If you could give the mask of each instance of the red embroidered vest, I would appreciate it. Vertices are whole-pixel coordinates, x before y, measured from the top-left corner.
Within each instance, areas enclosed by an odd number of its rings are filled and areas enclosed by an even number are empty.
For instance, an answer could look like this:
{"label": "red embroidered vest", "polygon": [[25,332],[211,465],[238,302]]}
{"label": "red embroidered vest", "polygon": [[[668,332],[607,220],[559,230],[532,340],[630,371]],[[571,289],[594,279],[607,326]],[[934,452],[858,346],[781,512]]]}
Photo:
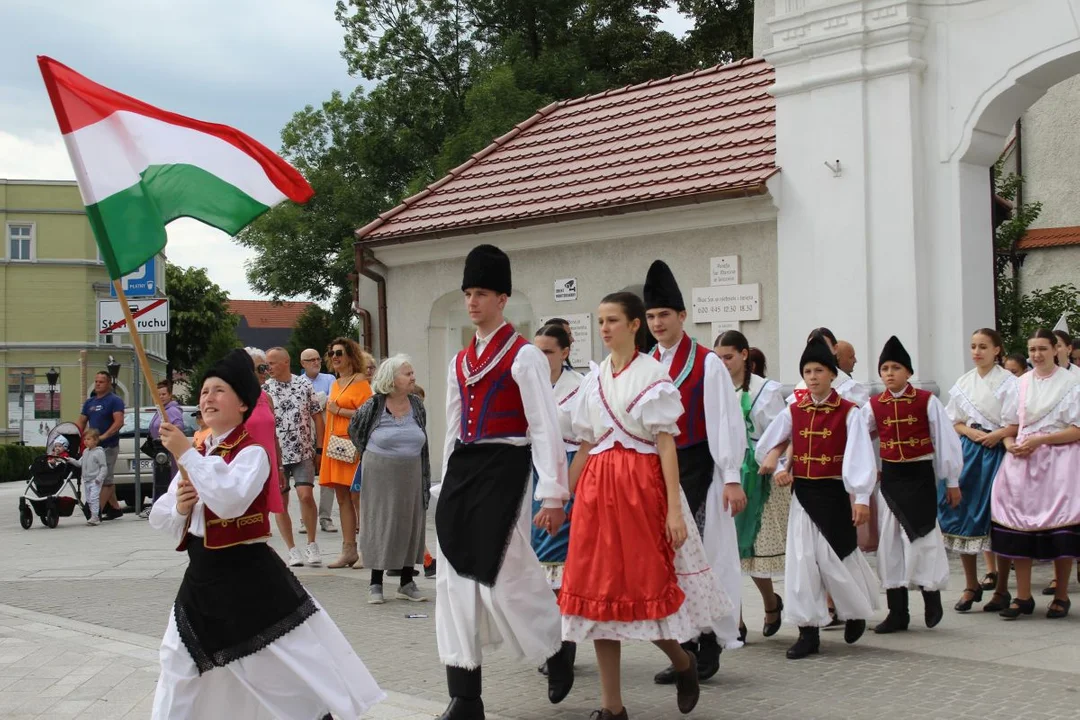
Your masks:
{"label": "red embroidered vest", "polygon": [[800,478],[815,479],[834,479],[842,477],[842,469],[847,437],[846,420],[849,412],[856,408],[855,404],[841,398],[833,389],[825,402],[815,406],[809,392],[791,407],[792,423],[793,475]]}
{"label": "red embroidered vest", "polygon": [[[246,511],[240,517],[221,519],[204,504],[204,548],[209,549],[223,549],[246,542],[271,537],[270,516],[268,509],[269,475],[262,490]],[[222,457],[228,465],[242,449],[256,444],[242,424],[236,428],[210,452]],[[177,549],[181,551],[186,549],[188,536],[186,532]],[[205,443],[197,450],[205,455]]]}
{"label": "red embroidered vest", "polygon": [[[681,449],[707,441],[705,417],[703,400],[704,394],[705,360],[709,350],[696,343],[685,332],[676,350],[668,373],[680,392],[684,411],[678,421],[679,435],[675,438],[677,448]],[[652,352],[653,359],[660,360],[660,349],[658,345]]]}
{"label": "red embroidered vest", "polygon": [[513,378],[511,368],[517,353],[529,342],[515,332],[511,324],[506,324],[495,333],[478,358],[476,354],[476,338],[456,356],[455,365],[461,402],[461,412],[459,438],[462,443],[470,443],[483,439],[527,436],[528,425],[519,388]]}
{"label": "red embroidered vest", "polygon": [[909,385],[901,396],[895,397],[887,390],[880,395],[872,398],[870,402],[877,426],[881,460],[889,462],[898,462],[918,459],[932,454],[934,450],[928,415],[928,406],[931,393],[925,390],[917,389]]}

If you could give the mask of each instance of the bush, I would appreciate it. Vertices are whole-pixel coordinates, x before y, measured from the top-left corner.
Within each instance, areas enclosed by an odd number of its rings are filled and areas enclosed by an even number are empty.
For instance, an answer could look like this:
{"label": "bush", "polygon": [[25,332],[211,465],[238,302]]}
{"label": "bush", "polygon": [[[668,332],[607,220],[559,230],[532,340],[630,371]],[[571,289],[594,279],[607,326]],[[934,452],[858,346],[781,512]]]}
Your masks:
{"label": "bush", "polygon": [[46,449],[42,447],[14,445],[0,445],[0,482],[23,481],[29,478],[29,467],[35,458],[45,453]]}

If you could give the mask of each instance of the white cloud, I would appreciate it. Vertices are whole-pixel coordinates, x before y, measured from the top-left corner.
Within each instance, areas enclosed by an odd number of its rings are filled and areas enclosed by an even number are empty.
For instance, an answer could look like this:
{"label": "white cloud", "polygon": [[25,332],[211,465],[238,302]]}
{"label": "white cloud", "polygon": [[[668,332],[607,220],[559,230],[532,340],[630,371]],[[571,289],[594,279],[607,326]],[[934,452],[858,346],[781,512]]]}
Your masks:
{"label": "white cloud", "polygon": [[256,256],[254,252],[234,241],[228,234],[189,218],[181,218],[167,225],[168,241],[166,252],[169,262],[182,267],[204,267],[212,281],[219,285],[234,299],[245,299],[258,297],[247,283],[245,263]]}

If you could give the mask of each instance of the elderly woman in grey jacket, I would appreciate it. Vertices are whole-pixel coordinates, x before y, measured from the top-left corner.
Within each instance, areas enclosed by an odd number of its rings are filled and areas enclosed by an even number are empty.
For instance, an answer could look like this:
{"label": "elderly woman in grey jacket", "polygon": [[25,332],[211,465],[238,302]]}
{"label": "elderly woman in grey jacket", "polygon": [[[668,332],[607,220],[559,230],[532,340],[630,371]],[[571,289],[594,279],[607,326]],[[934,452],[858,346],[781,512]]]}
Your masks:
{"label": "elderly woman in grey jacket", "polygon": [[375,604],[385,603],[383,588],[384,571],[401,569],[397,598],[417,602],[426,601],[414,581],[414,566],[423,562],[425,547],[426,510],[430,496],[430,466],[426,427],[426,415],[422,401],[415,394],[415,374],[408,356],[398,354],[382,362],[372,381],[373,396],[351,417],[349,434],[361,457],[361,496],[360,543],[362,556],[371,571],[368,603]]}

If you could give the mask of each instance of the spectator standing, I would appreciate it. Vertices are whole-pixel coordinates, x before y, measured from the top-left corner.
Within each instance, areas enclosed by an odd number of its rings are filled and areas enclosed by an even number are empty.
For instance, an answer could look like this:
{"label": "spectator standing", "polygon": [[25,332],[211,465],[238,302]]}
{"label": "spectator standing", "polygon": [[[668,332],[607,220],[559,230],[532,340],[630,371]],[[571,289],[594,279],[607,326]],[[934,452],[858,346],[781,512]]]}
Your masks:
{"label": "spectator standing", "polygon": [[88,427],[98,431],[100,438],[100,445],[104,452],[108,470],[102,481],[100,500],[101,518],[107,520],[118,518],[123,514],[116,497],[113,482],[115,467],[119,451],[119,434],[124,422],[125,403],[113,392],[112,376],[107,372],[101,371],[95,375],[93,395],[85,401],[76,424],[82,434]]}
{"label": "spectator standing", "polygon": [[[351,497],[355,515],[358,520],[357,531],[359,530],[360,506],[360,496],[362,480],[361,468],[358,464],[354,473],[351,488]],[[373,380],[378,365],[373,355],[365,351],[361,350],[360,354],[363,362],[363,374],[370,386]]]}
{"label": "spectator standing", "polygon": [[320,484],[332,486],[336,493],[341,517],[342,543],[341,555],[326,567],[333,568],[352,567],[360,561],[357,549],[357,516],[350,491],[360,458],[348,436],[348,426],[352,416],[372,395],[370,385],[364,376],[365,363],[358,344],[351,339],[339,337],[332,342],[328,352],[328,365],[333,368],[338,377],[333,384],[326,408],[326,427],[323,439],[323,454],[320,471]]}
{"label": "spectator standing", "polygon": [[280,451],[282,512],[276,516],[278,529],[290,550],[294,547],[292,525],[289,510],[289,481],[295,486],[308,541],[305,551],[305,563],[310,566],[318,566],[322,564],[320,551],[316,542],[317,526],[317,508],[314,498],[314,450],[323,432],[323,419],[311,384],[305,377],[293,375],[290,370],[291,360],[285,348],[277,347],[266,352],[271,375],[262,388],[270,397],[274,408],[276,435]]}
{"label": "spectator standing", "polygon": [[[314,389],[316,399],[320,406],[320,414],[324,409],[335,378],[332,374],[321,372],[322,361],[318,351],[313,348],[306,348],[301,353],[301,366],[305,376],[311,383]],[[332,487],[320,485],[318,511],[321,532],[333,533],[338,531],[332,521],[332,511],[335,494]],[[315,466],[317,474],[321,464],[322,452],[322,445],[317,443],[315,450]]]}
{"label": "spectator standing", "polygon": [[[264,448],[269,458],[271,487],[280,488],[283,474],[280,465],[281,450],[277,440],[273,402],[261,387],[269,377],[269,366],[265,354],[261,349],[249,347],[244,349],[252,361],[252,369],[260,389],[260,394],[254,409],[245,423],[246,430],[257,444]],[[280,493],[270,493],[267,501],[268,511],[277,515],[284,511]],[[293,567],[303,566],[303,559],[298,549],[288,544],[289,550],[287,563]]]}
{"label": "spectator standing", "polygon": [[[182,430],[184,426],[182,406],[174,399],[172,385],[167,379],[157,382],[157,393],[160,401],[165,410],[167,422]],[[152,500],[155,501],[168,490],[168,486],[172,478],[177,472],[176,460],[170,455],[170,470],[167,476],[163,477],[155,462],[154,480],[152,490]],[[164,451],[164,447],[160,443],[160,429],[162,418],[160,412],[156,412],[149,423],[149,433],[152,444]],[[137,516],[141,519],[149,519],[152,503],[145,506]]]}
{"label": "spectator standing", "polygon": [[211,435],[211,431],[202,418],[201,410],[197,410],[192,414],[197,426],[193,436],[193,444],[196,449],[200,449],[205,440]]}
{"label": "spectator standing", "polygon": [[362,484],[361,554],[372,569],[369,591],[369,604],[384,603],[383,574],[385,570],[400,569],[400,584],[396,598],[419,602],[425,601],[413,580],[415,565],[424,560],[426,513],[430,498],[430,466],[425,412],[422,400],[414,394],[415,373],[407,356],[397,355],[384,361],[377,371],[372,388],[375,394],[352,416],[349,425],[349,434],[361,457],[360,468],[368,477]]}
{"label": "spectator standing", "polygon": [[855,350],[853,346],[850,342],[843,340],[839,340],[835,346],[835,352],[838,367],[844,372],[851,375],[857,362]]}

